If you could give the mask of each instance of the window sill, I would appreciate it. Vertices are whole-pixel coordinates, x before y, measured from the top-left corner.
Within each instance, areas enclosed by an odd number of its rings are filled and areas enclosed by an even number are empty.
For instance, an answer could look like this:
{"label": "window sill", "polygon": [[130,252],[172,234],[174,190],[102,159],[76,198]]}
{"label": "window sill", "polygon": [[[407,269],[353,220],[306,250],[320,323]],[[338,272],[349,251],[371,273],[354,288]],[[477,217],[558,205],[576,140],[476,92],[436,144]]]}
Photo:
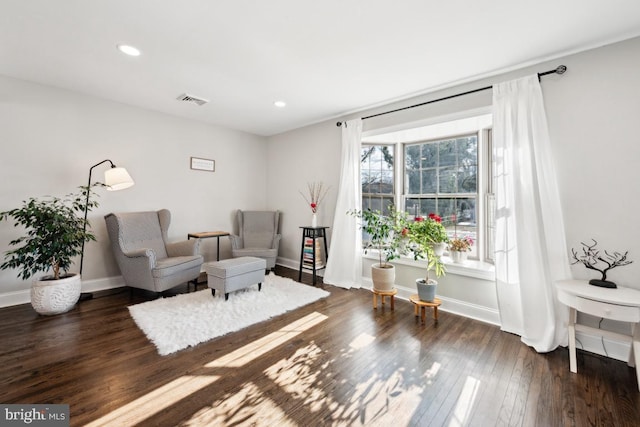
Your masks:
{"label": "window sill", "polygon": [[[461,264],[453,262],[451,258],[443,255],[442,260],[445,265],[447,274],[453,274],[463,276],[471,277],[484,280],[495,281],[495,265],[477,260],[468,260]],[[419,268],[426,268],[427,262],[422,259],[417,261],[412,258],[407,256],[402,256],[401,258],[393,260],[391,263],[397,265],[404,265]],[[376,261],[379,259],[377,251],[373,250],[369,250],[367,254],[362,255],[364,259],[368,259]]]}

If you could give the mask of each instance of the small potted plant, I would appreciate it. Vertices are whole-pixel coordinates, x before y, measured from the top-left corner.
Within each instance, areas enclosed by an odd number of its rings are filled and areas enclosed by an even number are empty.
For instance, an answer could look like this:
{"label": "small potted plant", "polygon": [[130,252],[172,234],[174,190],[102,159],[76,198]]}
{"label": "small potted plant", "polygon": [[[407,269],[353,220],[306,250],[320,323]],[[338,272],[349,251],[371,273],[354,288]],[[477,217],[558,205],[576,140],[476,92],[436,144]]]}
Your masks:
{"label": "small potted plant", "polygon": [[434,213],[429,213],[427,218],[416,216],[413,222],[420,223],[413,228],[422,235],[425,242],[429,241],[437,256],[442,256],[446,248],[446,245],[449,240],[445,227],[442,224],[442,218],[438,215]]}
{"label": "small potted plant", "polygon": [[389,262],[399,257],[400,253],[399,249],[402,239],[407,235],[406,218],[405,214],[397,211],[391,207],[390,215],[385,215],[377,210],[372,210],[368,209],[363,211],[354,210],[347,212],[361,219],[361,223],[360,227],[368,234],[370,238],[365,247],[365,254],[368,249],[373,249],[378,250],[379,262],[371,266],[371,273],[373,284],[375,289],[381,291],[389,291],[393,289],[395,282],[395,266]]}
{"label": "small potted plant", "polygon": [[79,215],[99,205],[94,201],[89,201],[88,195],[92,193],[91,187],[81,187],[79,192],[69,194],[62,198],[55,197],[31,198],[23,202],[22,207],[0,212],[0,221],[13,220],[15,227],[24,227],[25,235],[9,242],[9,246],[16,247],[5,253],[4,262],[0,265],[0,269],[19,269],[18,277],[26,280],[42,272],[51,274],[34,280],[31,289],[31,304],[38,313],[47,315],[63,313],[71,309],[79,299],[81,288],[80,274],[68,272],[74,257],[81,255],[83,243],[96,239],[88,230],[86,220]]}
{"label": "small potted plant", "polygon": [[455,237],[449,241],[448,247],[450,255],[454,263],[462,263],[466,260],[468,252],[471,251],[471,248],[474,243],[473,237],[467,235],[461,238]]}
{"label": "small potted plant", "polygon": [[445,228],[441,223],[440,217],[431,213],[427,219],[417,219],[408,226],[409,248],[414,256],[414,260],[424,259],[427,261],[426,276],[416,280],[416,284],[420,300],[430,302],[434,299],[437,286],[437,281],[433,279],[429,278],[429,271],[433,269],[437,278],[444,275],[446,271],[441,259],[433,244],[448,242],[448,239]]}

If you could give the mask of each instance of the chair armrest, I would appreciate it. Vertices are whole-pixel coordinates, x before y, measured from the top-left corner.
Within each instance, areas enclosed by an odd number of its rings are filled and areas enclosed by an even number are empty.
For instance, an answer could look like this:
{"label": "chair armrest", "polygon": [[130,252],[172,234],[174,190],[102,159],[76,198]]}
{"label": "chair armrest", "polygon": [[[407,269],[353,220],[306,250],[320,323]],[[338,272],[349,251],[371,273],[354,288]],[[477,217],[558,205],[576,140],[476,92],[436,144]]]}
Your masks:
{"label": "chair armrest", "polygon": [[243,242],[240,236],[236,235],[229,235],[229,239],[231,240],[231,245],[232,249],[241,249],[244,247]]}
{"label": "chair armrest", "polygon": [[279,243],[281,239],[281,234],[276,234],[274,237],[272,245],[272,249],[278,249],[279,247]]}
{"label": "chair armrest", "polygon": [[147,248],[143,248],[125,252],[123,252],[123,255],[135,264],[143,264],[147,265],[151,268],[155,267],[156,263],[156,255],[154,250]]}
{"label": "chair armrest", "polygon": [[171,243],[166,243],[165,245],[168,257],[185,256],[192,256],[199,255],[200,243],[200,239],[187,240]]}

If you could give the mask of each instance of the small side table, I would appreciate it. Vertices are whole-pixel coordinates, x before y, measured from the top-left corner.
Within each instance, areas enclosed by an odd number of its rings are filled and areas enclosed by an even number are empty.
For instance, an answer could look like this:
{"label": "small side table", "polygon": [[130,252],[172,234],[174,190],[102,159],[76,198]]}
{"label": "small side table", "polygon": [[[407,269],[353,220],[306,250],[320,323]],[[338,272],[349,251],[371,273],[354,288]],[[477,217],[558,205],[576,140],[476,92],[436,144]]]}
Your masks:
{"label": "small side table", "polygon": [[384,291],[372,289],[373,297],[373,309],[377,309],[378,305],[377,301],[377,297],[380,296],[381,301],[381,305],[384,306],[385,302],[385,297],[389,297],[390,303],[390,307],[393,312],[394,308],[394,297],[397,293],[397,289],[393,288],[392,290],[388,291]]}
{"label": "small side table", "polygon": [[220,248],[219,242],[220,244],[219,238],[225,236],[229,236],[230,234],[229,232],[221,231],[209,231],[207,232],[197,232],[188,234],[188,239],[193,238],[210,238],[215,237],[217,240],[217,245],[216,260],[219,261],[220,259],[220,253],[219,246]]}
{"label": "small side table", "polygon": [[[619,287],[614,289],[598,287],[591,285],[585,280],[562,280],[555,283],[559,301],[570,308],[570,314],[568,323],[570,371],[577,374],[576,337],[576,331],[590,333],[611,339],[629,342],[631,346],[628,361],[628,366],[635,367],[639,390],[640,390],[640,352],[640,290],[633,288]],[[617,333],[592,327],[578,323],[577,318],[578,311],[598,317],[624,322],[631,323],[631,335]]]}
{"label": "small side table", "polygon": [[[326,268],[326,260],[328,257],[328,252],[326,238],[326,231],[329,227],[324,226],[314,227],[302,226],[303,231],[302,236],[299,276],[298,281],[301,281],[303,268],[312,270],[313,280],[313,285],[316,285],[316,271]],[[324,260],[318,257],[319,254],[317,249],[316,240],[321,238],[324,243]],[[308,249],[308,257],[307,262],[305,262],[305,249]],[[310,239],[310,245],[308,244],[307,239]]]}
{"label": "small side table", "polygon": [[410,300],[414,305],[414,315],[417,317],[420,310],[421,323],[425,323],[425,319],[426,315],[425,311],[427,307],[433,307],[433,317],[436,323],[438,320],[438,308],[441,304],[441,300],[437,298],[430,302],[423,301],[419,299],[419,295],[415,294],[410,296]]}

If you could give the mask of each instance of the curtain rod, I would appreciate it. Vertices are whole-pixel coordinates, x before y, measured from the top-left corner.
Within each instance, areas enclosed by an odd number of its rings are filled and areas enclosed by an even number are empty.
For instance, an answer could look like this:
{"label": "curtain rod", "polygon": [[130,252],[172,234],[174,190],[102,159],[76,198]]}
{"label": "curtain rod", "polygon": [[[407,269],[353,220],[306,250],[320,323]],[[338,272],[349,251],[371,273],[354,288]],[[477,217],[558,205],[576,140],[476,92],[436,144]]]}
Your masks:
{"label": "curtain rod", "polygon": [[[396,109],[363,117],[362,120],[364,120],[380,116],[397,112],[422,106],[429,104],[438,102],[487,90],[492,89],[493,85],[484,87],[448,96],[437,99],[424,102],[417,104]],[[538,73],[538,78],[551,74],[562,74],[566,72],[567,66],[561,65],[554,69],[544,72]],[[339,121],[335,124],[339,127],[344,123]]]}

